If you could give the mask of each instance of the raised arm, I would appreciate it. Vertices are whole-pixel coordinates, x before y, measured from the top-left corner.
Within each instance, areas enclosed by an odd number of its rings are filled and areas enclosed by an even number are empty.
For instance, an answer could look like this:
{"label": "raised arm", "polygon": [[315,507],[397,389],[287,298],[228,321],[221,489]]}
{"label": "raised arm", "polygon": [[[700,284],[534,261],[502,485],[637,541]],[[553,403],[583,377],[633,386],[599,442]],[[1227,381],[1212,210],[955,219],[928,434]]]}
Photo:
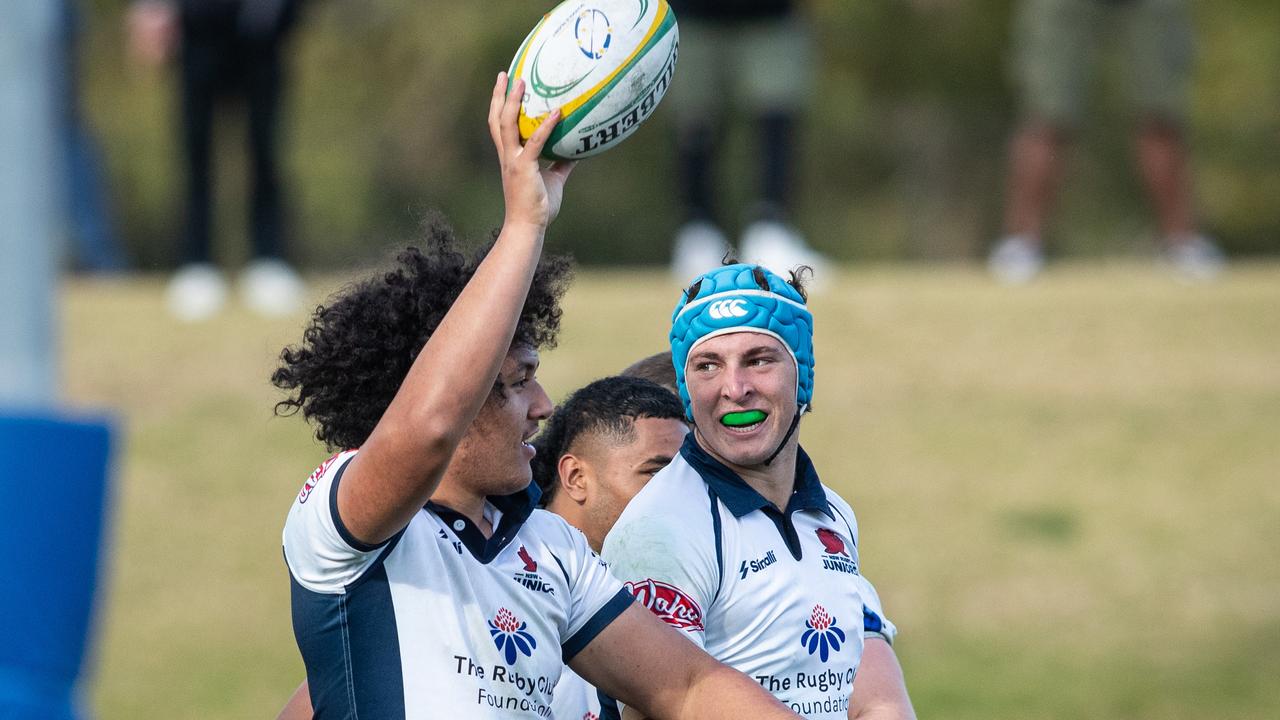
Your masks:
{"label": "raised arm", "polygon": [[381,543],[403,528],[434,492],[458,444],[492,388],[510,344],[542,250],[545,229],[559,211],[563,188],[572,166],[561,162],[543,170],[537,158],[559,116],[554,112],[522,147],[516,120],[524,83],[518,80],[507,95],[507,74],[500,73],[493,89],[488,120],[491,136],[499,157],[506,210],[503,227],[493,247],[418,356],[388,408],[347,469],[337,495],[337,507],[343,523],[357,540],[373,545]]}
{"label": "raised arm", "polygon": [[741,673],[715,660],[676,630],[667,625],[639,604],[633,604],[569,662],[572,668],[595,686],[647,716],[677,720],[750,718],[764,720],[797,717],[758,684]]}

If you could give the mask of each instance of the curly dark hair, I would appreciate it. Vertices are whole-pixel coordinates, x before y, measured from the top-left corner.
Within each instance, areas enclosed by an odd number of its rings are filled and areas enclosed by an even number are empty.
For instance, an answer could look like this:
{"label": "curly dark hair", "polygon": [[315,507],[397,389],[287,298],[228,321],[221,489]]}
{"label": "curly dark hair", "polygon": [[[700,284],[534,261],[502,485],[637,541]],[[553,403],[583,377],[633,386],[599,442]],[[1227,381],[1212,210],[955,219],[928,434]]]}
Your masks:
{"label": "curly dark hair", "polygon": [[[271,376],[272,383],[290,395],[275,405],[276,415],[301,414],[316,427],[315,436],[331,450],[356,448],[363,444],[387,409],[416,358],[492,246],[492,242],[468,255],[458,249],[453,229],[438,215],[424,222],[425,251],[411,246],[398,254],[394,268],[344,288],[316,310],[299,344],[287,347],[280,354],[280,365]],[[555,346],[562,313],[559,302],[572,276],[572,263],[566,256],[542,256],[515,331],[513,344],[545,349]],[[501,387],[495,384],[495,390],[501,398]]]}
{"label": "curly dark hair", "polygon": [[544,505],[554,497],[557,487],[557,465],[560,458],[579,437],[588,433],[601,433],[621,438],[631,434],[636,419],[650,418],[684,420],[684,409],[678,397],[662,386],[643,378],[623,376],[612,376],[594,381],[571,394],[555,411],[533,443],[537,451],[531,464],[533,479],[543,491],[542,501]]}

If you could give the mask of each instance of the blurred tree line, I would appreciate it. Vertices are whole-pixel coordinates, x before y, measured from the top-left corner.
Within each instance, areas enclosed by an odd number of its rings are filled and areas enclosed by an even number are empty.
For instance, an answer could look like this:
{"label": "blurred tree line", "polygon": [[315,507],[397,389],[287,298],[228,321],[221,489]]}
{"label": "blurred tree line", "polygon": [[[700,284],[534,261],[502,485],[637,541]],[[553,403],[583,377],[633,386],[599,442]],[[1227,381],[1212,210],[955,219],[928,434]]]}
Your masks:
{"label": "blurred tree line", "polygon": [[[511,0],[441,3],[418,0],[313,0],[293,44],[285,143],[294,257],[308,267],[332,267],[381,255],[386,246],[412,241],[419,219],[433,208],[442,210],[466,237],[485,237],[501,221],[501,192],[485,123],[489,87],[527,32],[554,1]],[[816,248],[845,260],[978,258],[1000,230],[1006,137],[1016,116],[1007,64],[1012,0],[812,0],[806,4],[822,48],[819,89],[804,137],[797,222]],[[1199,52],[1190,133],[1199,205],[1206,229],[1235,254],[1276,253],[1280,245],[1280,4],[1273,0],[1195,1]],[[81,63],[88,113],[106,148],[116,217],[132,254],[143,268],[169,267],[175,259],[182,183],[177,138],[176,74],[133,66],[126,55],[122,21],[127,0],[87,0]],[[671,235],[681,219],[674,187],[671,129],[660,108],[649,124],[615,151],[579,165],[549,243],[587,263],[666,263]],[[1153,226],[1132,166],[1122,72],[1108,65],[1092,96],[1091,122],[1082,130],[1048,239],[1063,254],[1124,254],[1147,250]],[[247,190],[244,127],[237,120],[219,125],[216,232],[222,259],[237,260],[247,253],[243,205]],[[745,209],[751,176],[752,128],[728,128],[724,179],[741,178],[728,193],[730,219]]]}

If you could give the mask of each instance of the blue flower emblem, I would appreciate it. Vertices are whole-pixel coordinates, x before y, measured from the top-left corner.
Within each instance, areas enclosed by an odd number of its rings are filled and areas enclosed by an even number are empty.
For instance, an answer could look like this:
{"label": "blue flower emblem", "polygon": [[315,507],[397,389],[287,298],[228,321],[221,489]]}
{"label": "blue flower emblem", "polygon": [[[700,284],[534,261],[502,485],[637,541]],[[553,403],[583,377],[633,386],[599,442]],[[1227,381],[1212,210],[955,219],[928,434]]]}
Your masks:
{"label": "blue flower emblem", "polygon": [[818,653],[821,661],[825,663],[831,654],[837,652],[846,638],[845,634],[836,624],[836,618],[830,616],[822,605],[816,605],[810,617],[806,622],[806,628],[801,638],[801,644],[805,646],[810,654]]}
{"label": "blue flower emblem", "polygon": [[495,619],[487,621],[490,633],[498,650],[504,654],[505,660],[508,665],[513,665],[521,652],[526,656],[531,656],[532,650],[536,648],[536,642],[534,637],[526,631],[527,623],[519,621],[511,612],[501,607]]}

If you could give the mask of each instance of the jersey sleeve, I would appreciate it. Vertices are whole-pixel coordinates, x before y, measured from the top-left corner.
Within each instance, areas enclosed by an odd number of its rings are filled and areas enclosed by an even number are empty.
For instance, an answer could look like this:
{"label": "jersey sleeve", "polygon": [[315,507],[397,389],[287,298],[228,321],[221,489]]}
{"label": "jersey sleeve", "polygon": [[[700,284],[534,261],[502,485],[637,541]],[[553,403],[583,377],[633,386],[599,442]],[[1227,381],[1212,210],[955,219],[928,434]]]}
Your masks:
{"label": "jersey sleeve", "polygon": [[566,550],[555,555],[568,580],[569,591],[567,621],[562,644],[562,654],[566,663],[586,646],[605,628],[633,603],[632,597],[622,588],[622,583],[613,577],[604,561],[591,550],[581,531],[564,524],[568,541]]}
{"label": "jersey sleeve", "polygon": [[708,520],[706,528],[679,512],[646,512],[644,505],[632,502],[604,541],[603,555],[617,577],[637,600],[665,622],[681,631],[701,648],[705,647],[705,617],[718,592],[721,572],[715,550],[715,539]]}
{"label": "jersey sleeve", "polygon": [[860,594],[863,600],[863,630],[864,638],[875,637],[884,638],[891,646],[896,638],[897,628],[885,615],[878,593],[870,582],[863,575],[857,575],[856,580]]}
{"label": "jersey sleeve", "polygon": [[337,510],[337,491],[344,471],[356,453],[349,451],[334,456],[317,468],[307,480],[289,511],[283,532],[283,546],[286,563],[294,580],[303,587],[317,593],[334,594],[341,593],[378,559],[380,549],[387,544],[371,545],[359,542],[343,524]]}
{"label": "jersey sleeve", "polygon": [[[859,566],[859,573],[854,580],[863,602],[863,637],[880,637],[892,645],[897,633],[897,628],[886,616],[878,593],[873,585],[862,573]],[[861,541],[856,517],[852,509],[844,499],[827,489],[827,493],[833,508],[846,524],[855,548],[859,556],[859,565],[861,565]]]}

